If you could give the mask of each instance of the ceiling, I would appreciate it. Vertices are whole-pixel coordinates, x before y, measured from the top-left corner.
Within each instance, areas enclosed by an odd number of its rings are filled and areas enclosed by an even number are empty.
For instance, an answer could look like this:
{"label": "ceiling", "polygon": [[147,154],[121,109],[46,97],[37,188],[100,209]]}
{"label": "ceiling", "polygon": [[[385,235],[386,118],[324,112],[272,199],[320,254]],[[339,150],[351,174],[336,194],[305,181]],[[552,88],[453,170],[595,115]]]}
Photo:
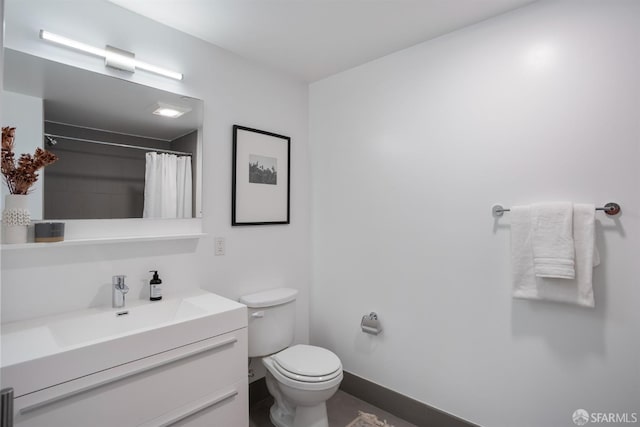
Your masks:
{"label": "ceiling", "polygon": [[522,6],[536,0],[179,0],[108,0],[127,9],[231,51],[239,55],[293,75],[303,80],[312,82],[394,52]]}

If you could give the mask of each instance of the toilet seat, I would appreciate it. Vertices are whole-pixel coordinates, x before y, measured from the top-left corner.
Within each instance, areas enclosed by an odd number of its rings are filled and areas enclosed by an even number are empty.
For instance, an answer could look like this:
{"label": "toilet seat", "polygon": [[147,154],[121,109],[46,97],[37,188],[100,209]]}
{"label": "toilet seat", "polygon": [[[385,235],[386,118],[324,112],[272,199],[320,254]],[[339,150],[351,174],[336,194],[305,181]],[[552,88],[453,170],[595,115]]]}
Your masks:
{"label": "toilet seat", "polygon": [[280,369],[276,368],[277,365],[272,356],[269,356],[262,359],[263,365],[267,368],[268,374],[272,375],[276,381],[278,383],[282,386],[286,386],[296,390],[309,391],[321,391],[330,389],[339,385],[343,378],[343,374],[342,369],[337,370],[332,378],[328,379],[326,376],[323,381],[318,381],[314,382],[308,381],[300,381],[283,374]]}
{"label": "toilet seat", "polygon": [[307,345],[297,345],[286,349],[272,356],[273,363],[274,368],[280,373],[288,378],[297,381],[315,383],[329,381],[339,376],[342,371],[341,363],[338,357],[330,351],[324,348]]}
{"label": "toilet seat", "polygon": [[280,383],[298,390],[326,390],[340,384],[343,378],[342,366],[339,358],[329,350],[318,347],[306,345],[296,345],[273,355],[264,358],[263,363],[267,369],[276,379]]}
{"label": "toilet seat", "polygon": [[316,383],[325,382],[335,378],[343,372],[339,369],[330,374],[318,377],[306,376],[301,375],[290,372],[282,368],[275,360],[273,366],[278,372],[286,377],[296,381],[311,383]]}

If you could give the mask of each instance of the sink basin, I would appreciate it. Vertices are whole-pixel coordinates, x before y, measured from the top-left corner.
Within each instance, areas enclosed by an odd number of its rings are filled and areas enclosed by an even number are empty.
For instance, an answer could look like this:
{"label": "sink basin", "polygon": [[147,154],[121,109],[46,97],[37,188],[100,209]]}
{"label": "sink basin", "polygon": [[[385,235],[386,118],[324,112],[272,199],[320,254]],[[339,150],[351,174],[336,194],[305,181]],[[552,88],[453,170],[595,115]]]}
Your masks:
{"label": "sink basin", "polygon": [[[30,320],[3,324],[1,334],[1,369],[2,387],[14,387],[16,397],[57,384],[68,378],[75,378],[115,366],[127,361],[149,356],[247,326],[246,307],[236,302],[202,290],[196,290],[166,298],[160,301],[128,301],[128,307],[118,309],[106,308],[96,308]],[[64,373],[47,368],[54,362],[62,363]],[[32,374],[28,378],[18,377],[18,372],[24,372],[25,366]]]}
{"label": "sink basin", "polygon": [[77,318],[65,319],[50,323],[47,327],[55,343],[61,347],[78,345],[107,338],[111,338],[151,328],[156,328],[164,325],[183,321],[207,315],[209,307],[196,304],[203,297],[193,297],[175,299],[94,314],[83,314]]}

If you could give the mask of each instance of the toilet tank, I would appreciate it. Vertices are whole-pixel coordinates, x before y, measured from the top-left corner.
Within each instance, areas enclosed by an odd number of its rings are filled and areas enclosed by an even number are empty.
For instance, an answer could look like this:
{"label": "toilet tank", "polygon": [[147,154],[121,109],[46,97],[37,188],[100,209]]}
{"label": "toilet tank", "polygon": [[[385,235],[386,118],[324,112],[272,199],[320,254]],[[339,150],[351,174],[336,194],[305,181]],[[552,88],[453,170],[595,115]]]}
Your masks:
{"label": "toilet tank", "polygon": [[291,345],[294,338],[295,316],[295,301],[298,291],[290,288],[279,288],[243,296],[238,300],[248,307],[248,349],[249,357],[260,357],[275,353]]}

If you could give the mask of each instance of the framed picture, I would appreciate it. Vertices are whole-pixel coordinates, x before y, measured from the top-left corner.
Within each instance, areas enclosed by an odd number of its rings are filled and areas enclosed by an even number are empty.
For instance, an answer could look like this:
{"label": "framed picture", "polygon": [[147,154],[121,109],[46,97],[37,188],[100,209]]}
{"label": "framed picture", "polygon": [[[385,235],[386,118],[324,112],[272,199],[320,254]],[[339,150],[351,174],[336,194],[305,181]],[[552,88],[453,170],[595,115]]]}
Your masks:
{"label": "framed picture", "polygon": [[285,136],[246,127],[234,125],[233,131],[232,222],[234,226],[246,225],[289,224],[290,206],[290,138]]}

